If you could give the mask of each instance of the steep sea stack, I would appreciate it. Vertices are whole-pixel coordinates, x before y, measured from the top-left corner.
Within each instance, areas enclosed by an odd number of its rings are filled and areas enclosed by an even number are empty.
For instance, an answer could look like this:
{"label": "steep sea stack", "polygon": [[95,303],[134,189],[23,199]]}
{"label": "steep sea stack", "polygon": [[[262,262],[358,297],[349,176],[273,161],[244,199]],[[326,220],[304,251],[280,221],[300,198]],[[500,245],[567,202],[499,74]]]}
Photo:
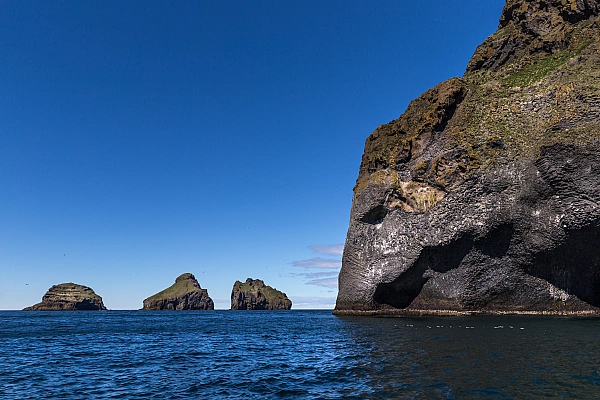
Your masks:
{"label": "steep sea stack", "polygon": [[262,280],[249,278],[243,283],[237,280],[234,284],[231,296],[231,310],[290,310],[292,306],[292,302],[288,299],[286,294],[265,284]]}
{"label": "steep sea stack", "polygon": [[207,289],[202,289],[193,274],[189,273],[184,273],[178,277],[173,285],[166,289],[148,298],[143,301],[143,310],[214,310],[214,305],[213,300],[209,297]]}
{"label": "steep sea stack", "polygon": [[101,297],[98,295],[89,287],[72,283],[62,283],[51,287],[42,298],[42,302],[23,309],[25,311],[62,311],[85,310],[106,310]]}
{"label": "steep sea stack", "polygon": [[395,120],[380,126],[367,138],[354,194],[334,314],[436,315],[482,313],[598,314],[600,305],[600,67],[600,0],[508,0],[501,17],[498,31],[477,48],[462,78],[453,78],[434,87],[410,103],[405,113]]}

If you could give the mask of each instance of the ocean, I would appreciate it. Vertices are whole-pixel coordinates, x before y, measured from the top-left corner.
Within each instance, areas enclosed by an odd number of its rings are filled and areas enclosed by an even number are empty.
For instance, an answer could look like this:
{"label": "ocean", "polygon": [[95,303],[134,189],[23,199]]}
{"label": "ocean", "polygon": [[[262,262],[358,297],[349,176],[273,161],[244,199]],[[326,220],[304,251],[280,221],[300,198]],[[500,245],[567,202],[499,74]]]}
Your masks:
{"label": "ocean", "polygon": [[0,399],[84,399],[107,398],[140,399],[246,398],[275,399],[372,399],[379,398],[454,399],[487,398],[511,399],[557,397],[588,399],[600,398],[600,319],[522,316],[410,318],[335,317],[328,310],[308,311],[175,311],[38,312],[0,311]]}

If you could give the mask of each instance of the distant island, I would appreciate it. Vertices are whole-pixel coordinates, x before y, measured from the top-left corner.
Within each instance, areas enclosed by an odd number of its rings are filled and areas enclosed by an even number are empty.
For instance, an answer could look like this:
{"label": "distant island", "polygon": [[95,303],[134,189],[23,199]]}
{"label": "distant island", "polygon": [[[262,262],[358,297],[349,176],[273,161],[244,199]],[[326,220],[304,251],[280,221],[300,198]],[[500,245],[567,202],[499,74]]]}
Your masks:
{"label": "distant island", "polygon": [[356,184],[340,274],[335,314],[370,315],[553,314],[600,315],[600,19],[600,0],[507,0],[497,30],[477,48],[462,77],[444,81],[411,102],[399,118],[380,126],[367,138]]}
{"label": "distant island", "polygon": [[231,295],[231,310],[290,310],[292,306],[292,302],[288,298],[286,294],[265,284],[262,280],[247,278],[246,282],[235,281]]}
{"label": "distant island", "polygon": [[202,289],[193,274],[189,273],[185,273],[177,277],[174,284],[158,293],[149,297],[143,301],[143,306],[142,310],[214,310],[214,301],[209,297],[207,289]]}
{"label": "distant island", "polygon": [[101,297],[98,295],[89,287],[73,283],[62,283],[51,287],[42,298],[42,302],[36,304],[32,306],[22,309],[25,311],[54,311],[93,310],[106,310]]}
{"label": "distant island", "polygon": [[[177,277],[173,285],[143,300],[143,310],[214,310],[214,303],[208,294],[207,289],[203,289],[193,274],[185,273]],[[89,287],[72,283],[64,283],[52,286],[42,298],[42,302],[23,309],[25,311],[61,311],[84,310],[106,310],[101,297]],[[237,280],[234,284],[231,295],[231,310],[291,310],[292,304],[286,294],[265,284],[262,280],[249,278],[243,283]]]}

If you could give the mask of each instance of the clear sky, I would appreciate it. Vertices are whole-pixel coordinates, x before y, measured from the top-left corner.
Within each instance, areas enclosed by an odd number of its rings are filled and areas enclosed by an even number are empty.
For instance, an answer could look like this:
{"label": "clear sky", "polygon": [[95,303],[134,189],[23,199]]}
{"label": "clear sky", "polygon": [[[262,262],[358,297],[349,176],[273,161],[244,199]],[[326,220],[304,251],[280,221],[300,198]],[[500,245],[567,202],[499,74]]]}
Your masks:
{"label": "clear sky", "polygon": [[180,273],[192,272],[214,300],[216,308],[228,308],[233,281],[256,277],[287,293],[296,308],[333,308],[354,186],[366,137],[379,125],[398,117],[412,99],[441,81],[462,74],[476,46],[495,30],[505,0],[333,1],[7,1],[0,4],[0,309],[18,309],[37,303],[51,285],[70,281],[92,287],[110,309],[138,309],[147,297],[171,285]]}

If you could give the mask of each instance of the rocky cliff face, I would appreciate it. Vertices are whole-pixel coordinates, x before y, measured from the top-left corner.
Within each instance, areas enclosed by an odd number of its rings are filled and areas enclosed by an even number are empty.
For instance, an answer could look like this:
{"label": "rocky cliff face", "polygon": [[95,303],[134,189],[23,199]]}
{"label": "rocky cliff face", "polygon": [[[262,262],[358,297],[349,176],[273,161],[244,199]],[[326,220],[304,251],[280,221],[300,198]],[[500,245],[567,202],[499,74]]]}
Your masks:
{"label": "rocky cliff face", "polygon": [[213,301],[208,294],[207,289],[202,289],[194,276],[190,273],[184,273],[178,277],[173,285],[166,289],[148,298],[143,301],[143,310],[214,310],[214,305]]}
{"label": "rocky cliff face", "polygon": [[63,310],[67,311],[72,310],[106,310],[101,297],[98,295],[89,287],[72,283],[65,283],[52,286],[42,298],[42,302],[26,308],[23,311],[59,311]]}
{"label": "rocky cliff face", "polygon": [[291,310],[292,302],[287,298],[286,294],[265,284],[262,280],[248,278],[245,283],[238,281],[234,283],[231,296],[231,310]]}
{"label": "rocky cliff face", "polygon": [[463,313],[598,313],[600,305],[600,87],[600,2],[596,0],[508,0],[501,17],[498,31],[477,48],[464,76],[443,82],[413,101],[398,119],[379,127],[368,137],[356,185],[340,275],[336,313],[442,314]]}

